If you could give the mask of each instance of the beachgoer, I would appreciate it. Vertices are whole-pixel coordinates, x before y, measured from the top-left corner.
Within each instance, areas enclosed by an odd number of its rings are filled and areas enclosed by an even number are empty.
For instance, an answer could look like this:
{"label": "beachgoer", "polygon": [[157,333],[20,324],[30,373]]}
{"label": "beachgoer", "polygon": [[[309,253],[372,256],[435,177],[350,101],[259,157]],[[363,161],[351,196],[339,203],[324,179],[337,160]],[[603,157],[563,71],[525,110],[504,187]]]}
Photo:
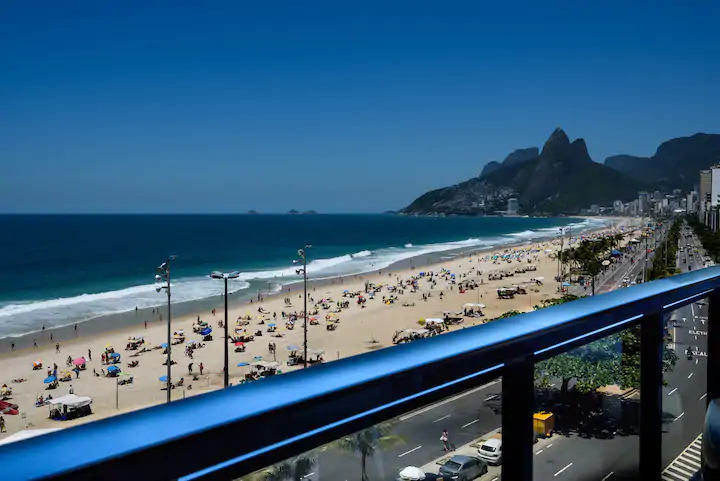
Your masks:
{"label": "beachgoer", "polygon": [[147,329],[147,319],[146,321],[145,319],[144,324],[145,329]]}
{"label": "beachgoer", "polygon": [[80,369],[77,366],[75,369],[76,377],[76,379],[79,378]]}
{"label": "beachgoer", "polygon": [[74,394],[74,389],[72,385],[73,384],[70,384],[69,389],[69,394]]}
{"label": "beachgoer", "polygon": [[443,446],[443,450],[446,452],[450,451],[448,443],[449,439],[447,429],[444,429],[440,438],[442,442]]}
{"label": "beachgoer", "polygon": [[56,353],[60,353],[60,344],[58,343],[56,343]]}
{"label": "beachgoer", "polygon": [[6,427],[4,417],[0,415],[0,431],[1,433],[5,433],[6,431]]}
{"label": "beachgoer", "polygon": [[188,366],[188,370],[190,375],[192,374],[193,363],[191,361]]}
{"label": "beachgoer", "polygon": [[54,334],[50,333],[50,340],[53,341],[53,335]]}
{"label": "beachgoer", "polygon": [[11,342],[11,350],[14,350],[15,346],[15,342],[13,342],[15,341]]}
{"label": "beachgoer", "polygon": [[92,360],[91,351],[92,350],[88,349],[88,360],[92,361],[90,360]]}
{"label": "beachgoer", "polygon": [[93,373],[96,378],[98,375],[95,368],[93,368]]}
{"label": "beachgoer", "polygon": [[35,338],[33,341],[34,348],[38,348],[38,346]]}
{"label": "beachgoer", "polygon": [[199,366],[200,373],[201,375],[203,374],[204,366],[202,362],[201,362]]}

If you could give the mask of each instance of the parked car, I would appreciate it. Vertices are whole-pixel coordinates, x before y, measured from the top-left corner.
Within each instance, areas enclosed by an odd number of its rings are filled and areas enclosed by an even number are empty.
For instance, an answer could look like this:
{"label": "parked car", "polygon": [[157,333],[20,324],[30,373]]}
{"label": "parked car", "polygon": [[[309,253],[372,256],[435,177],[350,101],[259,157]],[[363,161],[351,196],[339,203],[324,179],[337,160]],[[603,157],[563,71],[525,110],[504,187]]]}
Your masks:
{"label": "parked car", "polygon": [[481,459],[492,465],[500,465],[502,462],[502,439],[496,438],[491,438],[482,443],[478,449],[478,454]]}
{"label": "parked car", "polygon": [[487,463],[477,457],[461,455],[454,455],[439,468],[439,473],[442,477],[443,481],[471,481],[487,473],[488,469]]}

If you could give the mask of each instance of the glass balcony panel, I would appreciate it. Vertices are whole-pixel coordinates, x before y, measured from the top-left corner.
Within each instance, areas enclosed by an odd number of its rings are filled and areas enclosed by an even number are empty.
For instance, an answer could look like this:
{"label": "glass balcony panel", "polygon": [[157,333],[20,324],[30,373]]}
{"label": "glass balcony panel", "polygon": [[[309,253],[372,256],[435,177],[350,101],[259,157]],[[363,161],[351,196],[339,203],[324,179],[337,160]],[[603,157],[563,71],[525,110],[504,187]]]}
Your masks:
{"label": "glass balcony panel", "polygon": [[640,348],[639,326],[606,337],[537,363],[535,367],[535,411],[533,423],[538,440],[533,447],[533,479],[540,480],[556,479],[560,481],[637,479],[639,464]]}
{"label": "glass balcony panel", "polygon": [[[458,479],[490,481],[499,477],[502,463],[502,449],[493,447],[500,441],[488,441],[493,438],[501,441],[501,380],[497,379],[467,391],[405,414],[389,421],[352,434],[329,444],[240,478],[244,481],[294,480],[321,481],[361,481],[412,480],[417,478],[399,476],[419,470],[426,476],[425,480],[439,481],[443,479],[439,473],[442,469],[451,476],[454,469]],[[441,439],[447,433],[447,442]]]}

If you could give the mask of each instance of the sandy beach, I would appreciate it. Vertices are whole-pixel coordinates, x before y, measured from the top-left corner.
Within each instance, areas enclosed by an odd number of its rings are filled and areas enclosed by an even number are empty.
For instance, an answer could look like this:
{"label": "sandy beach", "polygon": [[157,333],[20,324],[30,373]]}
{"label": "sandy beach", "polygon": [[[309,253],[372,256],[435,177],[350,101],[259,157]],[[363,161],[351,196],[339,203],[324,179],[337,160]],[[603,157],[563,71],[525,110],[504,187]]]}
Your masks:
{"label": "sandy beach", "polygon": [[[393,337],[398,330],[422,328],[417,321],[428,318],[443,318],[443,312],[462,313],[465,303],[484,304],[483,317],[466,317],[450,330],[473,326],[511,310],[528,311],[543,300],[558,296],[558,283],[554,281],[559,266],[554,256],[559,247],[559,240],[546,240],[521,246],[465,255],[420,268],[390,269],[366,275],[351,276],[309,288],[309,310],[322,299],[328,299],[329,310],[318,306],[318,324],[308,327],[308,347],[324,351],[323,360],[327,362],[392,346]],[[152,346],[159,346],[167,341],[166,309],[161,307],[145,327],[140,320],[137,326],[60,341],[59,352],[49,330],[37,336],[38,347],[20,349],[0,355],[0,384],[5,384],[13,390],[7,401],[19,405],[20,415],[4,416],[8,434],[30,427],[35,428],[63,428],[164,402],[167,395],[159,378],[167,373],[162,349],[154,349],[134,357],[129,357],[138,351],[125,351],[129,338],[141,336]],[[284,291],[257,302],[231,305],[229,316],[230,333],[239,327],[251,335],[261,329],[262,335],[245,344],[246,352],[236,352],[232,343],[230,351],[230,382],[236,384],[244,379],[251,367],[238,367],[238,363],[250,363],[257,355],[268,361],[278,360],[284,373],[301,367],[287,365],[289,345],[302,346],[303,330],[300,319],[292,330],[287,328],[281,313],[299,313],[303,308],[302,292],[294,285],[290,292]],[[223,332],[218,323],[224,316],[220,298],[214,315],[210,310],[173,317],[172,330],[185,332],[185,343],[173,346],[173,383],[184,377],[184,386],[172,390],[173,401],[223,387]],[[48,419],[48,406],[35,407],[39,395],[57,397],[67,394],[71,386],[76,395],[93,397],[92,415],[77,420],[61,422]],[[71,369],[65,365],[67,358],[88,357],[89,349],[93,360],[87,360],[87,368],[49,392],[43,382],[55,362],[60,373]],[[108,369],[101,362],[101,355],[108,344],[121,356],[120,369],[133,377],[133,383],[117,386],[116,379],[92,375]],[[202,336],[192,331],[198,317],[212,326],[214,339],[195,351],[191,360],[184,351],[187,341],[199,341]],[[527,294],[520,294],[511,299],[498,299],[498,287],[527,284]],[[501,270],[509,271],[533,264],[537,269],[500,280],[490,280],[489,275]],[[326,316],[336,310],[338,301],[348,301],[348,306],[337,313],[337,330],[327,330]],[[638,224],[639,219],[618,219],[615,225],[594,235],[601,235],[621,228],[627,230]],[[383,286],[371,299],[365,293],[366,283]],[[356,297],[344,297],[344,291],[361,292],[366,300],[361,308]],[[462,291],[457,285],[467,281],[478,284],[478,288]],[[280,338],[266,331],[274,318]],[[237,318],[250,315],[248,326],[237,326]],[[260,324],[259,306],[267,313],[264,324]],[[278,347],[273,355],[267,347],[272,341]],[[43,369],[33,370],[32,365],[42,360]],[[129,368],[128,361],[139,360],[138,367]],[[391,296],[398,298],[390,304],[382,300]],[[420,272],[434,272],[434,276],[420,276]],[[542,278],[542,286],[530,280]],[[202,362],[204,369],[201,376],[198,368]],[[410,284],[417,280],[415,290]],[[193,362],[192,375],[188,367]]]}

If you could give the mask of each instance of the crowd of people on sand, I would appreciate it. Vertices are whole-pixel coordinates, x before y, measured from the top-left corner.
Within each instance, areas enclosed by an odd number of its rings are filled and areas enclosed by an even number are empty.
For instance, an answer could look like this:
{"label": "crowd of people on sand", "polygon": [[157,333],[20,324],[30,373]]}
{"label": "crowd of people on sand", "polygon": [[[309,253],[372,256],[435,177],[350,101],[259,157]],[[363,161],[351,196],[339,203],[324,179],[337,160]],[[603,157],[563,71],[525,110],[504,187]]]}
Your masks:
{"label": "crowd of people on sand", "polygon": [[[370,306],[391,306],[401,303],[403,307],[413,307],[417,299],[426,302],[433,298],[443,299],[450,293],[462,294],[477,290],[477,302],[467,302],[442,312],[427,312],[438,317],[420,320],[422,329],[412,328],[397,332],[393,337],[393,342],[403,339],[411,341],[441,334],[457,324],[484,322],[484,311],[483,297],[500,283],[507,283],[509,279],[502,272],[513,272],[514,276],[512,283],[533,285],[527,289],[542,289],[542,278],[534,275],[534,265],[555,257],[560,241],[550,240],[523,246],[504,248],[491,253],[477,252],[466,255],[466,261],[450,268],[451,260],[443,267],[431,268],[403,275],[393,272],[369,277],[360,290],[344,289],[337,299],[328,293],[316,297],[316,286],[308,293],[306,314],[302,308],[303,294],[297,295],[301,308],[293,307],[294,300],[289,294],[284,297],[282,309],[270,310],[262,306],[254,308],[256,314],[247,313],[236,318],[234,326],[230,326],[231,342],[236,352],[245,352],[247,343],[265,336],[270,337],[267,352],[273,357],[273,361],[264,361],[260,355],[246,363],[250,370],[240,382],[249,382],[267,376],[281,373],[282,362],[277,362],[278,348],[276,340],[288,336],[298,323],[307,318],[310,326],[318,326],[324,321],[329,332],[338,330],[344,314],[355,309],[365,309]],[[76,358],[68,354],[64,373],[55,362],[45,370],[48,391],[57,388],[57,381],[65,382],[73,379],[80,380],[82,371],[92,368],[93,378],[115,377],[131,383],[133,378],[123,373],[121,356],[109,343],[101,350],[100,365],[93,365],[92,349],[87,349],[87,355]],[[195,382],[208,371],[203,362],[196,360],[197,350],[205,348],[212,339],[212,326],[198,315],[192,331],[200,338],[187,341],[184,331],[175,331],[172,344],[184,344],[183,354],[188,358],[188,375]],[[164,343],[154,345],[141,336],[128,338],[125,351],[131,351],[128,368],[140,366],[140,356],[150,356],[150,362],[167,363],[163,355],[169,347]],[[572,243],[619,232],[614,230],[602,233],[584,234],[573,238]],[[290,351],[289,359],[286,363],[289,368],[298,365],[298,351]],[[52,393],[37,398],[36,405],[41,406],[52,400]],[[313,351],[313,363],[324,362],[323,351]],[[171,389],[184,385],[185,379],[181,376],[179,381],[170,385]],[[33,366],[33,370],[43,369],[42,363],[39,359]],[[60,342],[55,342],[55,353],[61,353]],[[167,389],[167,384],[161,379],[158,389]],[[213,308],[209,313],[215,317],[217,313]],[[83,388],[92,391],[91,387],[84,383]],[[161,358],[153,357],[156,350]],[[222,320],[216,324],[223,329]],[[185,389],[193,389],[190,383]],[[0,426],[4,429],[4,420]]]}

